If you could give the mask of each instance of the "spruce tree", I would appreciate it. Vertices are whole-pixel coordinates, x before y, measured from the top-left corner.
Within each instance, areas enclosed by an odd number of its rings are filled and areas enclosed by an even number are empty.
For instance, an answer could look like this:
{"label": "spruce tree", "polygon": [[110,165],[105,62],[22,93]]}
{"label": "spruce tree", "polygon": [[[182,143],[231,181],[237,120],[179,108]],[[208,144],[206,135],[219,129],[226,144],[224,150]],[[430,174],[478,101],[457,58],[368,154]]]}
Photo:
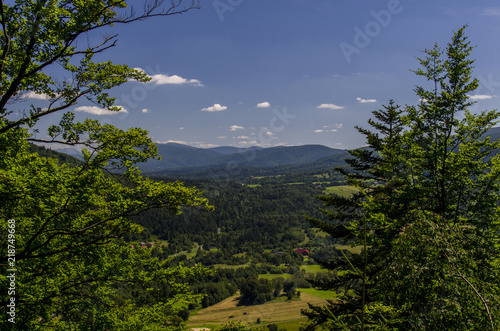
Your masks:
{"label": "spruce tree", "polygon": [[325,221],[309,219],[312,223],[335,238],[340,238],[354,246],[363,246],[363,252],[324,263],[330,269],[344,270],[334,288],[343,290],[340,300],[332,301],[325,307],[313,307],[305,313],[310,319],[310,327],[323,323],[333,329],[367,329],[373,327],[412,329],[494,330],[498,317],[499,229],[498,214],[500,167],[500,157],[494,153],[500,146],[500,141],[492,142],[485,134],[497,123],[498,111],[484,111],[473,114],[469,109],[473,104],[469,96],[478,86],[478,81],[472,78],[473,60],[469,59],[471,47],[462,27],[456,33],[444,51],[438,46],[425,51],[425,58],[418,58],[421,68],[413,72],[425,78],[430,88],[418,86],[415,90],[420,99],[419,105],[401,108],[392,102],[382,110],[373,112],[376,120],[369,120],[371,130],[357,128],[367,139],[370,148],[351,151],[352,159],[348,161],[349,169],[340,171],[347,176],[347,183],[360,190],[350,198],[335,196],[319,197],[329,209],[323,210],[329,219]]}

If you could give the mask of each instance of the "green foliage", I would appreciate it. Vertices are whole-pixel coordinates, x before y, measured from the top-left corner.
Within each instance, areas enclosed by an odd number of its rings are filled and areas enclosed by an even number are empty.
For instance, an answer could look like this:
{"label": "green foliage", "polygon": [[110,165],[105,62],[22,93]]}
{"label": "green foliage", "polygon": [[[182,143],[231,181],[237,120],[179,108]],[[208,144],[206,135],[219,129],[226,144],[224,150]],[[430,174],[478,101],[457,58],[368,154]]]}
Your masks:
{"label": "green foliage", "polygon": [[274,289],[272,284],[269,280],[265,279],[248,279],[240,284],[239,288],[241,293],[240,304],[247,305],[262,304],[273,299],[273,295],[272,294]]}
{"label": "green foliage", "polygon": [[[206,200],[198,197],[199,191],[185,187],[177,182],[167,184],[152,181],[141,177],[131,168],[126,169],[119,182],[111,176],[106,176],[101,169],[115,153],[107,153],[106,148],[95,150],[92,158],[88,157],[83,165],[73,167],[27,152],[28,143],[21,140],[25,135],[19,134],[17,142],[18,150],[16,154],[9,153],[10,145],[2,145],[0,152],[2,156],[0,213],[16,221],[16,265],[19,271],[16,278],[18,328],[35,330],[49,325],[63,329],[69,323],[83,327],[90,324],[126,330],[140,321],[143,329],[153,325],[165,325],[180,304],[185,305],[196,300],[198,296],[193,296],[187,283],[182,282],[207,273],[202,267],[187,268],[180,266],[173,268],[165,268],[165,262],[151,257],[148,250],[137,250],[118,238],[126,232],[139,232],[142,228],[130,220],[130,216],[152,208],[166,207],[177,213],[180,205],[206,205]],[[120,132],[121,142],[125,145],[139,148],[143,140],[132,134],[130,138],[125,132]],[[124,151],[120,157],[126,166],[133,165]],[[7,233],[7,220],[1,223],[2,233]],[[7,287],[7,276],[2,274],[1,285]],[[7,303],[8,298],[5,292],[2,297],[2,306]],[[149,316],[146,324],[139,312]],[[143,157],[151,151],[139,150]],[[3,236],[2,244],[5,248],[7,238]],[[5,263],[8,257],[4,256],[0,259]],[[139,152],[134,148],[133,157]],[[125,292],[131,292],[129,300]],[[126,179],[127,185],[120,184]],[[135,326],[131,329],[141,329]]]}
{"label": "green foliage", "polygon": [[[173,254],[192,249],[194,243],[204,246],[195,259],[205,265],[223,264],[240,265],[253,261],[257,264],[265,261],[273,265],[301,265],[303,258],[293,251],[307,239],[311,241],[316,237],[309,224],[304,223],[302,216],[307,210],[316,210],[320,205],[313,195],[321,194],[322,189],[312,184],[313,178],[304,175],[299,177],[309,181],[308,185],[287,185],[287,181],[294,181],[298,176],[285,176],[281,179],[262,180],[262,186],[253,188],[236,181],[218,182],[197,180],[185,181],[188,185],[203,188],[204,194],[215,208],[214,212],[208,212],[202,209],[186,209],[182,215],[177,216],[163,210],[152,210],[133,218],[137,223],[148,229],[150,234],[169,242],[168,253]],[[146,241],[150,239],[133,237],[129,239]],[[210,252],[209,247],[216,247],[218,252]],[[255,180],[248,178],[243,183]]]}
{"label": "green foliage", "polygon": [[341,170],[347,176],[349,184],[359,189],[359,193],[350,198],[336,196],[320,198],[334,210],[324,210],[329,219],[325,221],[310,219],[314,224],[334,237],[342,238],[353,245],[364,245],[364,252],[322,262],[329,267],[344,271],[332,288],[344,291],[340,301],[330,303],[324,307],[314,307],[305,313],[311,320],[311,326],[326,323],[332,329],[367,329],[372,328],[481,330],[494,329],[500,317],[499,297],[498,238],[499,229],[498,214],[500,167],[500,156],[492,154],[500,145],[484,137],[486,131],[494,126],[500,114],[496,111],[485,111],[473,114],[468,109],[473,104],[467,95],[478,87],[478,81],[472,78],[472,61],[469,56],[472,49],[464,34],[465,27],[456,32],[445,51],[436,46],[425,51],[426,57],[419,60],[422,67],[414,72],[428,80],[430,89],[418,86],[415,90],[421,101],[419,105],[401,108],[392,101],[382,110],[373,112],[376,119],[368,121],[375,131],[357,128],[366,137],[371,149],[350,151],[354,158],[348,161],[352,171]]}
{"label": "green foliage", "polygon": [[[198,189],[186,188],[181,182],[163,183],[142,177],[135,165],[157,155],[156,147],[144,130],[133,128],[125,131],[93,120],[75,122],[73,113],[64,114],[59,124],[49,128],[50,140],[35,139],[29,132],[43,116],[68,109],[83,97],[108,110],[119,111],[106,91],[131,79],[144,82],[149,79],[143,72],[110,62],[94,63],[95,55],[115,45],[116,36],[106,37],[100,42],[78,42],[88,34],[120,23],[124,24],[156,16],[164,16],[183,12],[195,7],[193,3],[186,7],[181,0],[169,2],[170,7],[162,8],[162,1],[145,2],[142,12],[126,11],[127,2],[115,0],[67,1],[21,1],[2,3],[0,9],[0,215],[1,247],[15,246],[15,286],[15,293],[1,292],[0,310],[5,311],[8,303],[15,299],[15,324],[1,318],[2,329],[21,330],[94,330],[98,329],[127,330],[168,330],[183,328],[182,312],[188,304],[197,302],[203,297],[192,293],[190,286],[193,280],[211,272],[200,265],[190,267],[153,257],[150,250],[135,247],[122,239],[124,234],[137,233],[143,229],[131,220],[132,216],[154,208],[165,208],[174,213],[180,213],[182,206],[210,208]],[[84,161],[68,165],[29,149],[28,141],[83,146]],[[31,107],[28,112],[19,108],[20,117],[9,116],[19,100],[29,93],[47,96],[47,107]],[[2,272],[0,286],[8,289],[12,282]],[[4,253],[0,258],[2,265],[13,262]]]}

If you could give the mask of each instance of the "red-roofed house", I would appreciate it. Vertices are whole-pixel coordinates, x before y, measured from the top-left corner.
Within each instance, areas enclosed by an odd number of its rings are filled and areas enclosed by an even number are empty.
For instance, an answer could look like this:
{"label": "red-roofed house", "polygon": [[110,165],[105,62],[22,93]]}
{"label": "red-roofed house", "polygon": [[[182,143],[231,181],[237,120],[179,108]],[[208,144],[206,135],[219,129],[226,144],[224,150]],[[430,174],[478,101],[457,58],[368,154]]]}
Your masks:
{"label": "red-roofed house", "polygon": [[301,255],[306,256],[310,255],[309,254],[309,250],[305,249],[301,249],[299,248],[294,251]]}

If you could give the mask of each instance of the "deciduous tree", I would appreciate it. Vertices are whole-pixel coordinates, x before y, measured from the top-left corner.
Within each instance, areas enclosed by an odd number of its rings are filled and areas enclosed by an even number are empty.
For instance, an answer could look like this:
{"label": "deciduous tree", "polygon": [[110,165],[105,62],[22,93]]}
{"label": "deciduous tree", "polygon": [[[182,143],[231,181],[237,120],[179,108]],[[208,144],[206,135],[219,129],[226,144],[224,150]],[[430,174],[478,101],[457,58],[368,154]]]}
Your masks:
{"label": "deciduous tree", "polygon": [[[197,3],[178,0],[166,2],[159,0],[142,2],[139,10],[127,7],[127,1],[109,0],[71,1],[20,0],[15,2],[0,1],[0,200],[2,263],[0,286],[5,290],[12,279],[6,279],[6,268],[15,269],[15,293],[2,292],[0,299],[2,329],[21,330],[66,329],[85,330],[139,330],[174,329],[182,327],[182,320],[175,316],[178,310],[201,297],[192,294],[188,282],[208,271],[202,267],[168,266],[168,262],[151,257],[150,250],[134,247],[120,238],[126,233],[141,231],[141,227],[130,220],[131,216],[153,208],[167,208],[177,214],[182,206],[196,206],[209,208],[200,191],[185,187],[180,182],[164,183],[142,177],[134,164],[156,156],[157,150],[146,131],[135,127],[125,131],[94,120],[76,121],[72,112],[63,113],[59,124],[50,126],[46,143],[55,142],[83,147],[83,162],[74,167],[28,152],[28,141],[32,140],[37,121],[43,116],[68,110],[82,97],[112,111],[119,111],[108,91],[132,78],[144,82],[149,79],[145,73],[110,62],[94,62],[94,56],[116,45],[116,35],[108,35],[98,42],[89,42],[102,29],[155,17],[181,13],[197,7]],[[18,101],[29,93],[47,97],[46,107],[31,106],[26,111]],[[15,301],[15,323],[8,322],[6,314],[7,305]],[[7,243],[15,248],[15,262],[6,256]],[[9,224],[15,225],[10,237],[6,236]],[[14,110],[22,116],[14,116]]]}

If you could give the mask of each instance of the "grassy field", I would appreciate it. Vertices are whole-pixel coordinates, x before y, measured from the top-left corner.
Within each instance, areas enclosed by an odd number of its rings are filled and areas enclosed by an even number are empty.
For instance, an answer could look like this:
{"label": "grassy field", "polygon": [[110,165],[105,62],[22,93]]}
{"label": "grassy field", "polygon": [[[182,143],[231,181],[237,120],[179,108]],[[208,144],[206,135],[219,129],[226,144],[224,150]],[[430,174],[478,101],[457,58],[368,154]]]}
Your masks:
{"label": "grassy field", "polygon": [[236,265],[218,264],[213,264],[214,269],[228,269],[228,268],[232,269],[236,269],[242,267],[248,267],[251,265],[249,264]]}
{"label": "grassy field", "polygon": [[292,275],[285,273],[281,274],[259,274],[258,277],[261,278],[271,280],[277,278],[284,278],[285,280],[291,277]]}
{"label": "grassy field", "polygon": [[335,247],[342,250],[346,250],[350,252],[355,254],[359,254],[362,252],[363,246],[358,246],[352,247],[348,245],[335,245]]}
{"label": "grassy field", "polygon": [[[326,294],[321,292],[326,292],[310,289],[298,289],[302,292],[300,298],[289,301],[283,297],[278,300],[273,300],[262,305],[246,306],[238,306],[239,294],[232,296],[217,304],[197,311],[192,313],[188,323],[188,328],[213,328],[224,324],[230,321],[238,321],[250,326],[263,326],[274,323],[281,328],[285,328],[289,331],[296,331],[300,326],[300,324],[306,322],[306,318],[300,314],[300,310],[308,308],[307,302],[316,305],[321,305],[326,302],[324,298]],[[256,325],[257,318],[260,318],[262,324]]]}
{"label": "grassy field", "polygon": [[329,299],[333,299],[336,297],[336,293],[334,291],[324,290],[320,290],[312,288],[302,288],[298,290],[301,292],[301,296],[306,293],[314,296],[320,299],[324,299],[325,300]]}
{"label": "grassy field", "polygon": [[353,187],[349,186],[330,186],[332,187],[327,187],[325,191],[323,192],[326,194],[330,194],[334,193],[344,197],[350,197],[353,193],[357,192],[357,189]]}
{"label": "grassy field", "polygon": [[320,271],[326,272],[329,270],[323,268],[319,265],[303,265],[299,268],[307,273],[316,273]]}

